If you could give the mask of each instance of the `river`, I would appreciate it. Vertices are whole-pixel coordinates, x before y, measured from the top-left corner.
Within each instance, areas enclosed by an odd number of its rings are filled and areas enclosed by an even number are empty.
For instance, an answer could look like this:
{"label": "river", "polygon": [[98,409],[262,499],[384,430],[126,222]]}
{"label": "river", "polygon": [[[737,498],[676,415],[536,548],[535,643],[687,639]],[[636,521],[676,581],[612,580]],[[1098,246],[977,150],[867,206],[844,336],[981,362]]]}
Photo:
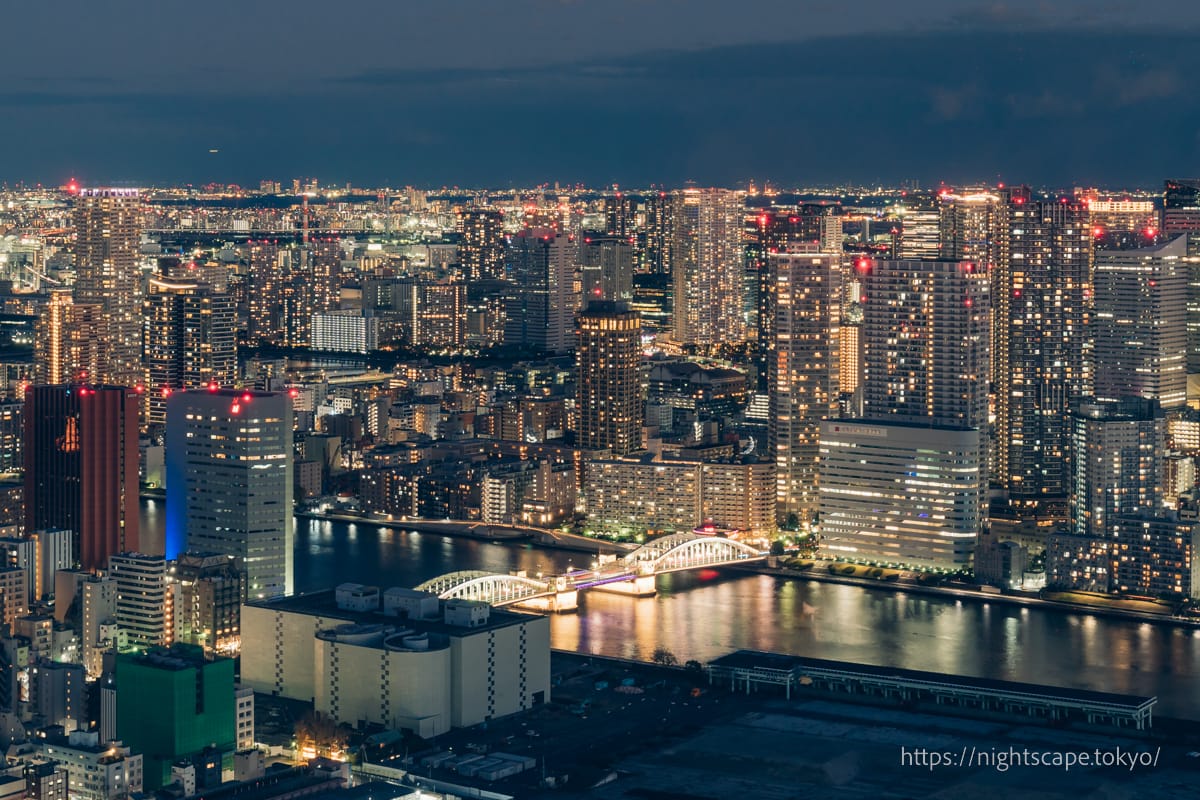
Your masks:
{"label": "river", "polygon": [[[702,570],[660,577],[657,597],[638,599],[594,592],[582,592],[579,612],[552,617],[553,647],[606,655],[646,659],[661,645],[681,660],[706,660],[742,647],[913,669],[1160,697],[1159,714],[1200,720],[1200,630],[1093,616],[1089,614],[933,596],[762,575]],[[385,587],[410,586],[454,570],[557,572],[592,561],[588,554],[485,542],[339,522],[297,519],[295,571],[296,591],[312,591],[350,580]],[[161,548],[162,503],[143,502],[144,549]]]}

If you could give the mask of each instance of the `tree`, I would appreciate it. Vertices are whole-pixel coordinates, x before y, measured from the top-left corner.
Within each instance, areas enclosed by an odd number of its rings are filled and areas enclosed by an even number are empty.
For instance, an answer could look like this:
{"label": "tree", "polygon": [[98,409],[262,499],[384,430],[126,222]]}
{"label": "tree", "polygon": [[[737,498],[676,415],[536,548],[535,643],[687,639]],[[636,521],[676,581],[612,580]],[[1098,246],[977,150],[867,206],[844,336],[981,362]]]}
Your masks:
{"label": "tree", "polygon": [[703,666],[700,661],[692,659],[685,662],[684,667],[686,669],[693,672],[700,672],[703,670]]}
{"label": "tree", "polygon": [[779,556],[785,554],[785,545],[781,539],[776,539],[771,542],[769,553],[773,556]]}
{"label": "tree", "polygon": [[679,662],[676,656],[669,650],[661,646],[655,649],[651,657],[652,662],[660,666],[677,666]]}

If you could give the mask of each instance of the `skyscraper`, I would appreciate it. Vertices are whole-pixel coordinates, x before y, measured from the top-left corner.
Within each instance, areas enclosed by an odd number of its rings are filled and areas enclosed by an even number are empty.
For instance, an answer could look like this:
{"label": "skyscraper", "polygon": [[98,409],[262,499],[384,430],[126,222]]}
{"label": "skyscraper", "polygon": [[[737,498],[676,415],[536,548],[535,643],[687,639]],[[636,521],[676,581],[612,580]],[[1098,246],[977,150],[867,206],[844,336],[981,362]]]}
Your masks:
{"label": "skyscraper", "polygon": [[141,230],[139,191],[132,189],[84,189],[79,192],[74,210],[76,279],[75,298],[77,302],[100,305],[103,310],[102,336],[104,363],[100,373],[88,379],[117,385],[134,386],[142,379],[141,311],[142,287],[138,261]]}
{"label": "skyscraper", "polygon": [[574,247],[567,235],[548,229],[526,229],[511,237],[507,251],[509,279],[512,283],[506,305],[505,344],[531,347],[554,352],[570,350],[574,339],[574,314],[578,304],[578,297],[574,290]]}
{"label": "skyscraper", "polygon": [[671,265],[672,234],[674,227],[674,201],[672,196],[665,192],[655,192],[646,198],[646,226],[641,238],[639,273],[671,276],[672,272]]}
{"label": "skyscraper", "polygon": [[165,423],[166,399],[173,391],[201,387],[213,383],[230,387],[237,378],[236,310],[232,295],[215,292],[206,285],[153,279],[145,303],[145,384],[148,403],[148,420],[152,425]]}
{"label": "skyscraper", "polygon": [[902,219],[902,228],[898,258],[906,260],[931,260],[941,258],[941,215],[937,193],[930,192],[913,193],[904,200],[897,210]]}
{"label": "skyscraper", "polygon": [[292,406],[287,394],[215,389],[174,392],[167,401],[166,456],[168,507],[166,546],[168,559],[186,550],[232,555],[247,575],[247,597],[260,598],[292,593],[293,582],[293,485]]}
{"label": "skyscraper", "polygon": [[1044,506],[1062,511],[1070,484],[1070,400],[1092,394],[1089,329],[1093,270],[1093,249],[1087,207],[1070,199],[1035,201],[1027,188],[1006,191],[998,231],[997,267],[993,286],[996,303],[994,339],[997,418],[996,481],[1007,490],[1014,511]]}
{"label": "skyscraper", "polygon": [[743,307],[742,202],[735,192],[723,189],[688,189],[676,194],[673,211],[674,224],[671,254],[674,287],[673,338],[677,343],[704,346],[743,342],[747,337]]}
{"label": "skyscraper", "polygon": [[862,305],[865,366],[864,376],[863,416],[876,421],[889,420],[933,425],[984,428],[987,424],[990,361],[988,352],[990,295],[987,275],[973,262],[858,259],[856,269],[867,299]]}
{"label": "skyscraper", "polygon": [[585,238],[580,250],[581,256],[582,301],[584,305],[594,301],[629,303],[633,295],[632,283],[634,254],[632,246],[627,239],[610,236],[594,237]]}
{"label": "skyscraper", "polygon": [[74,531],[75,558],[84,570],[106,569],[110,555],[137,549],[139,537],[138,490],[138,412],[141,396],[126,387],[82,384],[30,386],[25,394],[25,527],[27,531],[62,529]]}
{"label": "skyscraper", "polygon": [[586,449],[606,449],[619,456],[641,449],[641,432],[644,415],[640,374],[641,352],[639,315],[618,303],[593,301],[578,315],[577,372],[577,412],[579,423],[577,446]]}
{"label": "skyscraper", "polygon": [[75,303],[70,290],[59,289],[51,291],[49,301],[38,316],[34,346],[35,383],[61,384],[79,380],[89,380],[100,376],[105,364],[104,345],[102,339],[103,306],[96,304]]}
{"label": "skyscraper", "polygon": [[503,217],[500,211],[483,209],[469,209],[459,212],[457,225],[460,236],[459,253],[460,268],[466,280],[471,281],[504,279],[505,243],[503,228]]}
{"label": "skyscraper", "polygon": [[1102,400],[1115,400],[1128,396],[1157,400],[1164,410],[1180,408],[1186,404],[1187,382],[1187,235],[1181,235],[1161,247],[1134,250],[1100,251],[1095,268],[1095,315],[1094,324],[1095,396]]}
{"label": "skyscraper", "polygon": [[775,319],[772,337],[774,344],[769,376],[770,421],[769,444],[776,461],[778,515],[783,522],[793,513],[803,523],[816,513],[820,421],[837,416],[840,378],[840,319],[842,300],[840,259],[836,254],[808,253],[772,254],[768,259],[775,286]]}

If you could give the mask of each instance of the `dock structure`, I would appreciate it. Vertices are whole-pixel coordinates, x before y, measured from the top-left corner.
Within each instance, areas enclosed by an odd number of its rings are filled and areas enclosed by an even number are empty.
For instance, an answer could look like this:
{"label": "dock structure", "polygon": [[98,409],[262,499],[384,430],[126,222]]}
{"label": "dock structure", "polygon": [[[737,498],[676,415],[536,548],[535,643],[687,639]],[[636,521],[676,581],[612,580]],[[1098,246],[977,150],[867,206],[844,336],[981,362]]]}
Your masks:
{"label": "dock structure", "polygon": [[1151,728],[1156,697],[1136,696],[937,673],[744,650],[718,658],[705,665],[710,684],[728,683],[731,689],[749,692],[765,687],[783,687],[787,698],[811,691],[885,703],[942,707],[951,712],[974,711],[1031,718],[1051,722],[1085,721],[1089,724],[1144,730]]}

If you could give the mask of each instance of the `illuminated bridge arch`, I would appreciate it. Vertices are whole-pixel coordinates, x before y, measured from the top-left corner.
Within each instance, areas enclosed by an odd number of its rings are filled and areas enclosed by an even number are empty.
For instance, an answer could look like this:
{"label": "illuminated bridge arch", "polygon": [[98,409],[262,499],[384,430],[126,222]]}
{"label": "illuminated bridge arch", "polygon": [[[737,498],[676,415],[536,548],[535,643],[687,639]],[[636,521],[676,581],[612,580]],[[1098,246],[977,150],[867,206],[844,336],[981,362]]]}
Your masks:
{"label": "illuminated bridge arch", "polygon": [[663,573],[689,569],[763,559],[766,554],[749,545],[725,538],[687,533],[678,533],[649,541],[623,558],[627,567],[639,574]]}
{"label": "illuminated bridge arch", "polygon": [[531,578],[480,571],[460,571],[443,575],[418,585],[416,590],[434,593],[441,599],[464,599],[486,602],[494,606],[505,605],[553,593],[553,587],[548,583]]}

